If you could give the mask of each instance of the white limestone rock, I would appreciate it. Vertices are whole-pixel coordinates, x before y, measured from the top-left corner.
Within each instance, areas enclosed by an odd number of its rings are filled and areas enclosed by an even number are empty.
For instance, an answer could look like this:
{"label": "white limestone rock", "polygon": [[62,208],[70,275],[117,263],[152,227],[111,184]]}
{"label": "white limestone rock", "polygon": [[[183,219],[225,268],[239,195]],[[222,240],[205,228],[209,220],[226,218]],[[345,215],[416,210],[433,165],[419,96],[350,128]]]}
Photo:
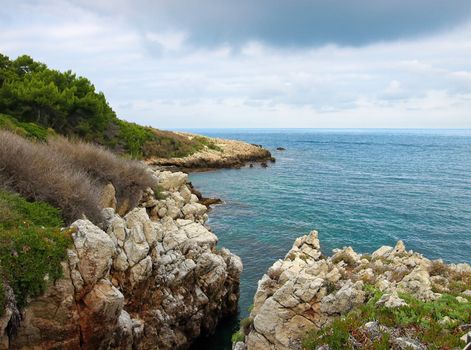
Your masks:
{"label": "white limestone rock", "polygon": [[71,226],[77,230],[72,236],[74,243],[76,255],[78,259],[76,266],[85,284],[93,285],[99,280],[105,277],[108,273],[112,263],[112,258],[116,252],[116,248],[111,238],[102,230],[87,220],[76,220]]}

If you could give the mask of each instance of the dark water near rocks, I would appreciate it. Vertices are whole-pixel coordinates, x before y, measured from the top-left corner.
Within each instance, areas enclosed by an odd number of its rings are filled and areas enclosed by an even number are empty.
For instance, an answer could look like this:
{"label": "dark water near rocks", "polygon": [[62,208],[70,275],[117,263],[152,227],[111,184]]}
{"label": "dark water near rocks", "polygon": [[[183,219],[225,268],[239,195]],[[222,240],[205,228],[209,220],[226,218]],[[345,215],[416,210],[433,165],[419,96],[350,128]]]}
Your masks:
{"label": "dark water near rocks", "polygon": [[[218,130],[205,130],[191,130],[201,134],[245,141],[262,145],[269,149],[277,159],[276,163],[265,169],[258,167],[193,174],[190,181],[206,195],[223,199],[225,204],[216,206],[210,215],[209,224],[220,239],[219,245],[228,248],[242,258],[244,267],[241,283],[240,318],[246,317],[257,287],[257,282],[276,259],[282,258],[290,248],[295,238],[314,229],[318,230],[323,251],[329,254],[333,248],[351,245],[358,252],[370,252],[382,245],[392,245],[401,238],[408,248],[422,253],[429,258],[441,258],[449,262],[471,262],[471,130],[308,130],[304,129],[278,130]],[[237,320],[229,320],[221,326],[216,335],[197,344],[194,349],[230,349],[230,335],[237,326]],[[286,151],[275,151],[280,145]]]}

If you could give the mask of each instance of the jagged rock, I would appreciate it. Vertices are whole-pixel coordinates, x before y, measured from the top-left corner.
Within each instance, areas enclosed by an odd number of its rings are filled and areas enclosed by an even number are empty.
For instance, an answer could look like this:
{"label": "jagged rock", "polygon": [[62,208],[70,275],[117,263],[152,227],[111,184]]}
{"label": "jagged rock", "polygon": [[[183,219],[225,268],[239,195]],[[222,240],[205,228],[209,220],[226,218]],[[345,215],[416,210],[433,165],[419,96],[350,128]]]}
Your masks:
{"label": "jagged rock", "polygon": [[130,280],[131,286],[134,286],[139,283],[143,281],[149,277],[152,271],[152,260],[150,256],[147,256],[147,257],[143,259],[138,263],[131,268],[130,271]]}
{"label": "jagged rock", "polygon": [[444,317],[438,321],[439,324],[443,326],[447,326],[453,323],[453,321],[450,317],[446,316]]}
{"label": "jagged rock", "polygon": [[182,216],[182,214],[177,202],[172,198],[166,198],[165,202],[166,202],[167,211],[166,212],[166,216],[168,216],[172,219],[176,219]]}
{"label": "jagged rock", "polygon": [[238,342],[236,343],[235,343],[232,349],[233,350],[247,350],[247,348],[244,342]]}
{"label": "jagged rock", "polygon": [[386,293],[377,301],[376,305],[379,306],[383,306],[387,308],[396,308],[404,306],[407,306],[407,303],[402,299],[398,296],[397,292],[394,292],[390,294]]}
{"label": "jagged rock", "polygon": [[468,343],[470,343],[471,341],[471,331],[465,334],[461,337],[460,338],[463,342]]}
{"label": "jagged rock", "polygon": [[432,292],[432,288],[429,273],[425,270],[421,268],[416,268],[407,275],[406,275],[398,285],[398,290],[404,292],[411,293],[419,299],[426,301],[427,300],[434,300],[439,298],[440,294]]}
{"label": "jagged rock", "polygon": [[382,246],[374,252],[372,254],[372,258],[380,258],[389,256],[389,255],[393,250],[393,248],[389,246]]}
{"label": "jagged rock", "polygon": [[186,183],[188,179],[188,175],[184,173],[180,172],[174,172],[174,173],[167,171],[163,171],[165,172],[161,172],[157,175],[158,183],[158,184],[163,190],[168,191],[177,191],[182,185]]}
{"label": "jagged rock", "polygon": [[132,350],[133,340],[133,323],[131,318],[129,314],[125,310],[121,310],[121,312],[118,319],[118,323],[112,338],[111,347],[113,349],[118,348],[124,350]]}
{"label": "jagged rock", "polygon": [[466,290],[463,292],[461,294],[468,297],[471,297],[471,290],[467,289],[469,290]]}
{"label": "jagged rock", "polygon": [[202,215],[207,211],[207,207],[201,204],[197,203],[188,203],[190,204],[186,204],[182,209],[182,212],[186,218],[190,218],[188,217],[194,218]]}
{"label": "jagged rock", "polygon": [[353,266],[358,264],[360,260],[360,256],[356,253],[355,253],[351,247],[348,247],[336,252],[332,257],[332,261],[335,262],[343,261],[349,265]]}
{"label": "jagged rock", "polygon": [[389,328],[382,325],[378,322],[376,321],[372,321],[364,324],[362,328],[366,333],[369,337],[370,339],[374,340],[379,339],[382,335],[386,333],[390,333],[391,331]]}
{"label": "jagged rock", "polygon": [[113,333],[117,325],[119,314],[120,316],[124,303],[124,295],[106,279],[99,280],[92,290],[84,297],[83,302],[84,306],[80,310],[80,325],[82,341],[82,347],[92,349],[104,348],[111,343]]}
{"label": "jagged rock", "polygon": [[[18,309],[16,301],[15,295],[12,288],[5,282],[3,282],[4,303],[3,307],[4,307],[2,316],[0,318],[0,334],[7,334],[11,332],[15,333],[20,323],[21,317],[20,311]],[[10,348],[10,341],[9,337],[2,337],[0,340],[0,350],[6,350]],[[9,327],[10,331],[6,328]]]}
{"label": "jagged rock", "polygon": [[192,194],[190,189],[186,186],[181,186],[179,192],[182,198],[184,199],[185,203],[190,203],[192,198]]}
{"label": "jagged rock", "polygon": [[85,284],[93,285],[99,280],[105,277],[111,266],[113,256],[116,252],[116,247],[109,235],[87,220],[78,220],[71,225],[76,228],[77,232],[73,233],[72,235],[78,260],[76,267],[80,274]]}
{"label": "jagged rock", "polygon": [[129,268],[129,263],[127,259],[127,257],[124,251],[120,248],[117,249],[118,253],[116,256],[116,257],[113,262],[113,266],[115,270],[124,272],[125,271]]}
{"label": "jagged rock", "polygon": [[[146,238],[144,231],[144,225],[143,223],[144,217],[142,217],[145,213],[146,217],[147,215],[144,208],[138,209],[137,208],[132,211],[126,215],[125,219],[129,230],[129,234],[127,239],[124,244],[124,250],[127,256],[129,263],[131,267],[133,266],[146,257],[149,251],[150,247]],[[148,231],[152,231],[153,229],[150,221],[147,216],[147,224],[146,226]]]}
{"label": "jagged rock", "polygon": [[[18,324],[17,334],[11,343],[6,333],[5,325],[12,322],[14,313],[7,310],[0,320],[0,348],[42,349],[46,348],[69,349],[162,349],[187,348],[194,338],[212,332],[220,319],[236,312],[239,293],[239,283],[242,266],[241,259],[226,249],[216,250],[217,237],[201,223],[204,219],[203,206],[195,201],[186,184],[187,174],[156,173],[167,190],[167,199],[157,200],[150,189],[144,192],[142,207],[134,208],[122,217],[111,208],[103,209],[104,221],[101,226],[104,231],[87,220],[79,220],[74,223],[73,244],[67,252],[67,262],[63,263],[64,277],[49,286],[45,294],[30,301],[23,312],[23,319]],[[185,219],[174,219],[167,215],[149,218],[148,212],[152,213],[155,208],[165,208],[168,198],[178,211],[193,201],[190,207],[190,215]]]}
{"label": "jagged rock", "polygon": [[338,314],[343,314],[351,310],[355,306],[363,303],[365,296],[365,292],[362,290],[363,286],[363,282],[359,281],[353,284],[350,280],[347,280],[340,290],[335,293],[330,294],[325,297],[321,300],[321,305],[320,310],[325,313],[329,315]]}
{"label": "jagged rock", "polygon": [[[430,277],[431,262],[419,254],[406,250],[402,240],[393,247],[382,246],[371,255],[358,255],[349,247],[335,251],[332,257],[321,256],[317,232],[313,231],[308,235],[296,239],[291,250],[287,254],[285,259],[276,261],[259,282],[250,316],[254,320],[253,327],[244,332],[247,350],[260,349],[283,350],[302,349],[301,342],[307,331],[319,329],[351,311],[372,297],[364,283],[370,283],[384,293],[376,303],[377,307],[395,308],[407,306],[406,302],[400,298],[398,292],[407,292],[424,301],[434,300],[441,295],[432,291],[432,281],[438,283],[443,276]],[[378,340],[384,333],[388,333],[391,349],[405,349],[409,346],[414,349],[425,349],[424,345],[406,337],[400,328],[386,327],[376,322],[368,322],[359,330],[371,340]],[[468,272],[467,265],[457,264],[451,268],[456,274]],[[362,348],[362,344],[352,335],[349,340],[353,348]],[[321,345],[316,349],[328,349],[327,345]]]}
{"label": "jagged rock", "polygon": [[404,254],[406,250],[405,247],[405,246],[402,240],[399,240],[394,248],[391,253],[393,255]]}

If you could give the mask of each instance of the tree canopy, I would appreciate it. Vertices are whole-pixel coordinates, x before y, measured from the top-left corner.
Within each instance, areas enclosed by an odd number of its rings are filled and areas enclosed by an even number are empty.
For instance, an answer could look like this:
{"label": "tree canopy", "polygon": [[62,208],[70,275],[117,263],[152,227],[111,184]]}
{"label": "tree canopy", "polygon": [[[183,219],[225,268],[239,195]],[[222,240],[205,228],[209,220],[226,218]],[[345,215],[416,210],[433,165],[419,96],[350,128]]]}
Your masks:
{"label": "tree canopy", "polygon": [[60,134],[70,135],[74,134],[89,140],[107,142],[105,132],[116,119],[116,115],[107,102],[105,97],[101,92],[97,92],[93,84],[86,78],[77,76],[69,70],[64,72],[50,69],[43,63],[36,62],[30,57],[26,55],[20,56],[15,60],[11,60],[6,56],[0,54],[0,112],[14,117],[21,122],[32,122],[44,127],[53,129]]}
{"label": "tree canopy", "polygon": [[106,146],[118,153],[125,153],[134,157],[182,157],[208,146],[208,141],[195,138],[191,140],[175,133],[163,131],[118,119],[102,92],[96,91],[95,87],[87,78],[78,76],[70,70],[63,72],[48,68],[45,64],[34,61],[29,55],[22,55],[13,60],[0,53],[0,128],[7,129],[25,136],[41,140],[54,133],[75,137]]}

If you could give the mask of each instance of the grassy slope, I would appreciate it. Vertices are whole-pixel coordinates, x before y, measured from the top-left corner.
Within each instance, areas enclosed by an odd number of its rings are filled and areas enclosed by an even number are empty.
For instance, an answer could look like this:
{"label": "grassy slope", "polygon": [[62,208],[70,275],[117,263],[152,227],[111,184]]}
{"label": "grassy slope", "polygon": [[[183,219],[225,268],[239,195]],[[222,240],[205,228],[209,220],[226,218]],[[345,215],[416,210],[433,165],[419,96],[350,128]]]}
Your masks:
{"label": "grassy slope", "polygon": [[43,293],[47,284],[46,278],[52,281],[60,277],[62,273],[60,262],[66,259],[66,248],[72,243],[69,231],[59,229],[63,224],[59,210],[41,202],[29,202],[16,194],[0,191],[0,271],[2,275],[0,282],[0,313],[2,313],[5,300],[5,280],[13,290],[18,307],[24,306],[28,297],[33,297]]}

